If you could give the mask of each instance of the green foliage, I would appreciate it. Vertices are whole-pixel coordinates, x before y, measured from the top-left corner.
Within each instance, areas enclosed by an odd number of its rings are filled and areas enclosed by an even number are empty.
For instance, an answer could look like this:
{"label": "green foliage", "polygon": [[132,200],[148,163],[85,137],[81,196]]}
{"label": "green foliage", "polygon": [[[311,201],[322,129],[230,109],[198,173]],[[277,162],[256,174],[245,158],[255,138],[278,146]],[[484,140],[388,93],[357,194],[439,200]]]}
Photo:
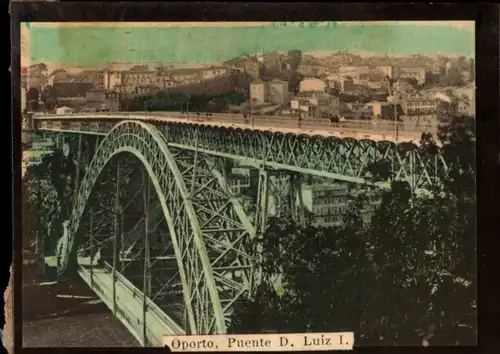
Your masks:
{"label": "green foliage", "polygon": [[26,208],[34,213],[30,216],[36,220],[27,231],[27,242],[32,242],[35,238],[35,232],[41,232],[44,237],[49,237],[45,244],[47,252],[53,251],[56,240],[48,236],[61,235],[62,229],[62,222],[68,218],[72,208],[72,195],[74,191],[74,183],[75,170],[71,155],[69,157],[65,157],[61,149],[55,149],[54,153],[44,155],[41,164],[28,166],[25,175],[23,182],[23,188],[26,198]]}
{"label": "green foliage", "polygon": [[[457,117],[448,127],[442,127],[438,139],[443,146],[445,159],[464,167],[444,178],[444,187],[426,196],[413,196],[407,183],[392,183],[391,189],[384,194],[380,206],[373,215],[371,225],[362,228],[361,216],[362,198],[353,200],[343,226],[334,228],[302,227],[289,219],[272,219],[262,240],[263,253],[262,257],[263,281],[252,300],[237,304],[232,324],[231,332],[242,333],[270,330],[281,332],[320,332],[349,330],[355,332],[357,345],[420,345],[427,340],[431,345],[474,344],[476,336],[476,285],[475,174],[472,167],[475,163],[474,123]],[[424,135],[420,149],[422,153],[435,154],[437,147],[432,137]],[[284,294],[278,294],[276,283],[283,284]]]}
{"label": "green foliage", "polygon": [[59,91],[54,87],[50,85],[49,85],[45,87],[40,96],[41,100],[44,102],[45,108],[49,109],[50,110],[55,108],[57,104],[57,98],[61,96],[60,95]]}

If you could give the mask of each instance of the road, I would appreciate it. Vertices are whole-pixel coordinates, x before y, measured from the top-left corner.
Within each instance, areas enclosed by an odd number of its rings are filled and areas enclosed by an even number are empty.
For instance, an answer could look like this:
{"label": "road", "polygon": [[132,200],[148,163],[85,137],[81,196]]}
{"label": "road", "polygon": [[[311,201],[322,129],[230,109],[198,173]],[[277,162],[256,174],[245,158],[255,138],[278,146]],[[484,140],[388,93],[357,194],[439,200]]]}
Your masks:
{"label": "road", "polygon": [[191,120],[195,122],[209,122],[226,125],[236,124],[239,125],[246,125],[250,127],[259,127],[274,128],[273,130],[289,129],[310,130],[317,132],[325,131],[328,132],[338,132],[367,134],[398,135],[403,138],[406,136],[419,136],[424,132],[429,132],[433,133],[437,132],[439,124],[425,120],[418,121],[406,119],[397,123],[386,120],[348,120],[336,123],[331,123],[327,118],[303,118],[299,125],[297,117],[289,116],[273,116],[249,115],[245,118],[242,114],[214,113],[195,113],[173,112],[158,112],[116,112],[110,113],[122,114],[141,115],[171,118],[183,119],[187,121]]}
{"label": "road", "polygon": [[389,141],[399,143],[410,142],[418,145],[423,132],[436,134],[438,130],[438,123],[420,122],[409,120],[402,121],[397,124],[393,122],[384,120],[349,120],[337,123],[332,123],[327,119],[305,118],[299,122],[296,117],[286,116],[248,116],[220,113],[195,113],[169,112],[145,112],[110,112],[88,113],[77,113],[65,115],[48,115],[38,114],[33,118],[45,120],[73,119],[77,120],[96,119],[104,119],[108,116],[112,119],[125,119],[129,117],[133,119],[142,119],[160,121],[181,122],[222,127],[228,127],[236,129],[251,129],[302,135],[345,138],[350,138],[358,140]]}

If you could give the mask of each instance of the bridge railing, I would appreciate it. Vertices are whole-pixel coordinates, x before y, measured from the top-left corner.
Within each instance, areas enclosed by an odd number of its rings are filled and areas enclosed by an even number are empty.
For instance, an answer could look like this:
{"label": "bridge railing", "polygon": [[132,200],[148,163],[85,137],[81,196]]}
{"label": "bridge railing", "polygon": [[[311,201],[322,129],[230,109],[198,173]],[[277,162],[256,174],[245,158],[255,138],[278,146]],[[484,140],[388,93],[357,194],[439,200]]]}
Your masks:
{"label": "bridge railing", "polygon": [[34,119],[55,118],[75,118],[86,117],[103,118],[107,117],[119,119],[121,117],[136,117],[140,119],[149,117],[163,119],[173,118],[200,123],[237,124],[252,127],[263,127],[296,128],[318,130],[332,130],[343,131],[351,133],[362,133],[366,132],[387,134],[410,133],[423,133],[425,132],[436,133],[440,124],[425,122],[411,122],[407,121],[395,123],[395,122],[380,120],[371,120],[367,121],[357,120],[350,120],[332,123],[328,119],[306,118],[299,122],[296,117],[284,116],[265,116],[259,115],[247,116],[223,113],[194,113],[172,112],[142,112],[109,112],[87,113],[79,113],[59,115],[36,115]]}

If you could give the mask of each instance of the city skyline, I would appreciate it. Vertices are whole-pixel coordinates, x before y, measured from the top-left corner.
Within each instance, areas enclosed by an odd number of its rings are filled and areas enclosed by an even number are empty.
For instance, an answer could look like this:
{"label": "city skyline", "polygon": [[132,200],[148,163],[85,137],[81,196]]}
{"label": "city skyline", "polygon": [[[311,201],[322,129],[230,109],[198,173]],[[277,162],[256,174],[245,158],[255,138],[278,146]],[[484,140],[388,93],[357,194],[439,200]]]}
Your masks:
{"label": "city skyline", "polygon": [[[153,27],[145,23],[111,23],[73,24],[69,26],[59,23],[21,23],[22,50],[23,64],[44,62],[70,66],[98,66],[114,62],[142,63],[149,62],[196,62],[202,64],[220,62],[247,55],[252,55],[267,51],[284,51],[295,49],[319,57],[343,51],[363,56],[401,56],[420,55],[433,56],[437,55],[474,57],[474,22],[441,21],[434,23],[424,22],[417,24],[413,22],[356,23],[334,22],[315,23],[312,27],[291,22],[275,24],[271,23],[189,23],[182,26],[172,23],[157,24]],[[265,42],[256,41],[255,38],[266,38]],[[213,43],[225,43],[219,47]],[[316,41],[310,41],[311,35]]]}

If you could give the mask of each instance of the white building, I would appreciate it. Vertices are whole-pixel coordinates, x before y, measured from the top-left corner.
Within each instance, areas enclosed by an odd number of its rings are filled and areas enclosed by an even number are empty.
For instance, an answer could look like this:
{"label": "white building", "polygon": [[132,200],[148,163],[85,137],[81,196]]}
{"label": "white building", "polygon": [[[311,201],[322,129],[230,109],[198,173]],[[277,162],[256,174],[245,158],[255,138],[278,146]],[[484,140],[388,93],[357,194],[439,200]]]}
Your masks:
{"label": "white building", "polygon": [[398,69],[398,75],[397,73],[398,78],[414,79],[417,81],[418,85],[422,85],[425,84],[425,77],[426,69],[421,67],[401,67],[399,68]]}
{"label": "white building", "polygon": [[304,206],[313,216],[313,224],[320,225],[326,227],[337,226],[341,224],[343,219],[343,215],[347,212],[348,204],[348,185],[345,183],[325,184],[321,184],[303,185],[301,193],[301,198]]}
{"label": "white building", "polygon": [[268,83],[268,87],[269,99],[270,102],[276,104],[283,104],[287,102],[289,97],[288,90],[288,83],[289,82],[277,79],[274,79]]}
{"label": "white building", "polygon": [[55,109],[56,114],[69,114],[74,112],[74,110],[72,108],[64,106],[63,106]]}
{"label": "white building", "polygon": [[210,67],[202,70],[201,73],[203,79],[206,80],[214,79],[222,76],[226,75],[227,71],[227,69],[223,67]]}
{"label": "white building", "polygon": [[231,175],[229,179],[229,184],[233,195],[237,196],[241,196],[250,186],[250,168],[234,167],[231,171]]}
{"label": "white building", "polygon": [[267,101],[268,93],[268,87],[265,82],[259,79],[257,79],[250,84],[250,99],[252,102],[263,103]]}
{"label": "white building", "polygon": [[385,76],[391,78],[393,77],[393,67],[388,65],[386,66],[376,66],[376,70],[377,70],[383,74]]}
{"label": "white building", "polygon": [[104,87],[107,91],[111,91],[116,87],[114,86],[119,86],[123,84],[122,79],[122,75],[119,71],[105,70],[104,73]]}
{"label": "white building", "polygon": [[319,79],[313,78],[309,78],[301,81],[299,91],[302,92],[311,92],[311,91],[324,93],[326,89],[326,85],[324,81]]}
{"label": "white building", "polygon": [[27,107],[27,89],[25,87],[21,86],[21,112],[25,112],[24,111]]}
{"label": "white building", "polygon": [[301,113],[303,118],[313,117],[317,117],[338,116],[340,113],[340,101],[339,97],[322,93],[320,92],[308,91],[306,92],[301,92],[291,100],[290,104],[292,113]]}
{"label": "white building", "polygon": [[338,70],[339,81],[343,80],[347,78],[351,78],[356,81],[360,79],[360,75],[364,74],[368,74],[370,71],[370,67],[368,66],[340,66]]}

